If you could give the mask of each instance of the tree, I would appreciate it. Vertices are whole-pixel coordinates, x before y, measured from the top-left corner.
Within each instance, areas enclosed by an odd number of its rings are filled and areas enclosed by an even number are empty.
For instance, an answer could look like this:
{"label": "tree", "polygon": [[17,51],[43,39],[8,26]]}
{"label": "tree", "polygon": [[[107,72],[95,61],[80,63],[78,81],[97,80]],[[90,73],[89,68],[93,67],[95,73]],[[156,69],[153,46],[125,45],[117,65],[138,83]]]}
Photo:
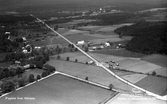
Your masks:
{"label": "tree", "polygon": [[41,76],[44,77],[45,77],[49,74],[48,73],[46,70],[45,72],[43,72]]}
{"label": "tree", "polygon": [[29,77],[29,81],[30,83],[35,81],[34,75],[32,74],[30,74]]}
{"label": "tree", "polygon": [[58,54],[57,59],[60,59],[60,55],[59,56]]}
{"label": "tree", "polygon": [[86,47],[85,50],[85,52],[88,52],[88,47]]}
{"label": "tree", "polygon": [[156,72],[154,71],[153,70],[152,75],[156,75]]}
{"label": "tree", "polygon": [[38,74],[36,80],[42,79],[41,78],[41,76],[39,75]]}
{"label": "tree", "polygon": [[111,84],[109,86],[110,90],[112,90],[114,86]]}
{"label": "tree", "polygon": [[12,91],[15,90],[15,84],[13,82],[9,81],[5,82],[1,85],[1,87],[2,93],[7,93]]}
{"label": "tree", "polygon": [[56,71],[55,67],[54,67],[50,65],[46,64],[43,66],[44,70],[49,71],[47,72],[52,73]]}
{"label": "tree", "polygon": [[75,47],[75,51],[78,51],[77,47],[76,49]]}
{"label": "tree", "polygon": [[85,80],[88,80],[88,77],[85,77]]}
{"label": "tree", "polygon": [[69,57],[68,58],[67,56],[66,61],[69,61]]}
{"label": "tree", "polygon": [[37,68],[42,69],[43,65],[43,62],[41,61],[36,61],[36,63],[35,63]]}
{"label": "tree", "polygon": [[75,58],[75,62],[78,62],[77,58],[76,60]]}

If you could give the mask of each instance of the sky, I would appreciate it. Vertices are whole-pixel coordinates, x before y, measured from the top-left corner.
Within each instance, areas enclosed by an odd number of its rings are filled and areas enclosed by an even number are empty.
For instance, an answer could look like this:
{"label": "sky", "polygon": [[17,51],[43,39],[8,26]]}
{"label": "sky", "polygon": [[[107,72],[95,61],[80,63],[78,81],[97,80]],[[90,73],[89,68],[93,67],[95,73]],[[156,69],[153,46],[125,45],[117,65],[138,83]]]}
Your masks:
{"label": "sky", "polygon": [[167,3],[167,0],[0,0],[0,10],[2,10],[4,8],[23,8],[29,6],[39,6],[48,5],[46,6],[50,5],[54,6],[58,5],[62,4],[60,5],[66,4],[79,3],[76,5],[80,5],[79,6],[85,3],[89,4],[89,5],[93,4],[91,5],[99,5],[103,4],[104,6],[104,4],[109,5],[107,4],[112,4],[114,5],[115,3],[119,4],[130,3],[134,3],[143,5],[146,4],[162,4]]}

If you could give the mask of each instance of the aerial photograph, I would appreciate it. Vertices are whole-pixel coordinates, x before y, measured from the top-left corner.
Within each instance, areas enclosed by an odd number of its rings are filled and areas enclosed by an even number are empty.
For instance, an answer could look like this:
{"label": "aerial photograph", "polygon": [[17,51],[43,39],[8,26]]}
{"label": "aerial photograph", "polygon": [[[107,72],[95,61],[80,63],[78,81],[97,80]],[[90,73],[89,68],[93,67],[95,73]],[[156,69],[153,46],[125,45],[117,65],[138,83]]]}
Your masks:
{"label": "aerial photograph", "polygon": [[0,0],[0,104],[167,104],[167,20],[167,0]]}

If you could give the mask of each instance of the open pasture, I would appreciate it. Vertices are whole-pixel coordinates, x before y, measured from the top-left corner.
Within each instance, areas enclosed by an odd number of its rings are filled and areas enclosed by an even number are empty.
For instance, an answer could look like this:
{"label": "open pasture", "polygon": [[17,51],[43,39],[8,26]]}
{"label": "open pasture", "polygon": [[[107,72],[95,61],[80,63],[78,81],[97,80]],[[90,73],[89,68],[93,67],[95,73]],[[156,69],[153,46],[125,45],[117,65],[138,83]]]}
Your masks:
{"label": "open pasture", "polygon": [[[58,74],[59,75],[54,75],[48,78],[34,84],[18,91],[14,91],[14,92],[4,97],[0,98],[0,102],[3,104],[45,104],[97,104],[99,103],[108,97],[115,93],[115,92],[104,89],[78,81]],[[14,98],[18,98],[16,97],[24,98],[21,100],[18,99],[14,100],[8,100],[7,97],[9,98],[13,97]],[[34,99],[24,99],[26,97],[32,98]]]}
{"label": "open pasture", "polygon": [[154,76],[148,76],[144,78],[143,79],[136,83],[136,85],[145,89],[152,92],[160,95],[164,95],[166,93],[167,87],[167,78],[158,77]]}
{"label": "open pasture", "polygon": [[87,76],[88,78],[88,80],[94,82],[107,86],[110,86],[108,85],[112,84],[117,88],[122,89],[128,91],[132,91],[132,87],[128,85],[117,79],[110,74],[108,72],[101,68],[96,66],[83,64],[79,63],[63,61],[61,60],[56,60],[52,59],[47,63],[53,66],[55,66],[56,69],[61,72],[66,73],[71,75],[76,76],[80,78],[85,79]]}

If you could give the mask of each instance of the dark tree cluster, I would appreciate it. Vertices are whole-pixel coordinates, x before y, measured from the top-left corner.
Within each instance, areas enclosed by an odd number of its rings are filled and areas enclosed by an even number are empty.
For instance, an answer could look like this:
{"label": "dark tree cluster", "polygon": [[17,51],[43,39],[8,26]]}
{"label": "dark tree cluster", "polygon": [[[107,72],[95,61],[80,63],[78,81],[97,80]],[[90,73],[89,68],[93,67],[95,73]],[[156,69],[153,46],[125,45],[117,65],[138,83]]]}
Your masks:
{"label": "dark tree cluster", "polygon": [[4,34],[5,33],[0,33],[0,52],[11,52],[15,49],[19,47],[19,43],[16,41],[12,41],[8,39],[8,35]]}
{"label": "dark tree cluster", "polygon": [[51,66],[52,65],[45,64],[43,67],[43,69],[50,73],[52,73],[56,71],[55,67]]}
{"label": "dark tree cluster", "polygon": [[15,90],[15,84],[13,82],[9,81],[6,82],[5,82],[1,85],[1,89],[2,93],[7,93]]}
{"label": "dark tree cluster", "polygon": [[135,37],[126,45],[126,49],[131,51],[146,54],[150,54],[154,53],[167,54],[167,43],[166,45],[167,37],[166,38],[167,31],[167,22],[141,22],[131,26],[126,26],[116,29],[115,32],[122,36],[128,36],[126,35],[133,36]]}
{"label": "dark tree cluster", "polygon": [[21,16],[9,15],[0,15],[0,23],[3,24],[15,24],[22,21],[29,22],[33,21],[34,20],[36,19],[30,16],[26,16],[20,15]]}
{"label": "dark tree cluster", "polygon": [[0,68],[0,80],[4,78],[12,77],[16,75],[22,74],[24,71],[22,68],[19,67],[15,69],[13,68],[10,69],[6,68]]}

